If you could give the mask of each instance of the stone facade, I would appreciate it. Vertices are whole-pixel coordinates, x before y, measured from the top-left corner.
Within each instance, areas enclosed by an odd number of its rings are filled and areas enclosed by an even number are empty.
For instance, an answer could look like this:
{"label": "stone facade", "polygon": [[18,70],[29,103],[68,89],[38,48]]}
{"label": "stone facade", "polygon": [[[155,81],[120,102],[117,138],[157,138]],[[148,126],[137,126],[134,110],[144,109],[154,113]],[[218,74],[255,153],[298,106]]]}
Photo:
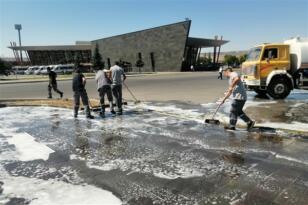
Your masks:
{"label": "stone facade", "polygon": [[135,65],[140,56],[145,65],[141,69],[142,72],[163,71],[181,71],[181,67],[186,43],[190,27],[190,21],[186,21],[177,23],[140,31],[125,34],[107,38],[100,39],[92,41],[92,54],[97,43],[106,66],[109,58],[112,66],[115,61],[121,60],[132,64],[132,71],[137,72],[140,70]]}

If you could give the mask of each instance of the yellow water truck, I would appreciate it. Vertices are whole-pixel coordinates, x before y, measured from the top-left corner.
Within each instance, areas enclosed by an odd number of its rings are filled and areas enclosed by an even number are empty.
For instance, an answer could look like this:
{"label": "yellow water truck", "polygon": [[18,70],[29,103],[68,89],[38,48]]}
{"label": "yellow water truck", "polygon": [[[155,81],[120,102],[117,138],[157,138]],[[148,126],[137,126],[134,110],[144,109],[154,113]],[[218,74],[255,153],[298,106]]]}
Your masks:
{"label": "yellow water truck", "polygon": [[285,43],[265,43],[251,49],[248,54],[247,59],[242,65],[241,72],[242,70],[242,81],[248,90],[252,90],[261,95],[269,94],[273,99],[285,99],[294,88],[303,89],[308,89],[308,38],[302,38],[298,37],[283,42]]}

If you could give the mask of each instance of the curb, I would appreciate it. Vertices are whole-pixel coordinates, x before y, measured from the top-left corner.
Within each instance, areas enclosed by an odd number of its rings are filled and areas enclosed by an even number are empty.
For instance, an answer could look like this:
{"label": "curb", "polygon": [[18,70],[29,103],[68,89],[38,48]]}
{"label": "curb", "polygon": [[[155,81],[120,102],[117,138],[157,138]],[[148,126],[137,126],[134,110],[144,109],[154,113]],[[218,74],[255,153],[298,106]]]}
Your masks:
{"label": "curb", "polygon": [[[13,80],[1,81],[0,79],[0,85],[3,84],[10,84],[27,83],[33,83],[48,82],[48,77],[47,79],[37,80]],[[159,73],[145,73],[143,74],[126,74],[127,77],[134,77],[143,76],[156,75]],[[57,81],[65,81],[72,80],[72,78],[68,78],[64,79],[57,79]],[[88,77],[86,76],[87,79],[94,79],[95,77],[96,76],[92,76]]]}

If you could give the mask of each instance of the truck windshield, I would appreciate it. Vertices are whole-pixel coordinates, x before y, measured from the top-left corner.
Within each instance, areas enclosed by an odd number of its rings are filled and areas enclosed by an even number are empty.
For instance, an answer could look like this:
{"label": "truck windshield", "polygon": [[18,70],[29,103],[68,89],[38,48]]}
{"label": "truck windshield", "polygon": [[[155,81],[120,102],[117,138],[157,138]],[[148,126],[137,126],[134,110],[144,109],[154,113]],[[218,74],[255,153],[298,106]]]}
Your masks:
{"label": "truck windshield", "polygon": [[252,48],[249,52],[246,60],[249,61],[251,61],[258,60],[260,56],[261,51],[261,47],[254,47],[256,48]]}

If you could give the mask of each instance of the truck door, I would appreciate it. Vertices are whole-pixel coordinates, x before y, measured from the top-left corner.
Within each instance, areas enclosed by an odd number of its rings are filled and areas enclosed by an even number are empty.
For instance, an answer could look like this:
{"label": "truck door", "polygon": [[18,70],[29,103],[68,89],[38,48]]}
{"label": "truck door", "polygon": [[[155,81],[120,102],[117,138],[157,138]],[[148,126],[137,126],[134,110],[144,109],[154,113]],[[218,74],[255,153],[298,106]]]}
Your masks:
{"label": "truck door", "polygon": [[279,67],[278,64],[278,48],[276,47],[268,47],[263,50],[262,58],[260,64],[260,78],[262,79],[266,79],[266,78],[272,70],[273,70]]}

